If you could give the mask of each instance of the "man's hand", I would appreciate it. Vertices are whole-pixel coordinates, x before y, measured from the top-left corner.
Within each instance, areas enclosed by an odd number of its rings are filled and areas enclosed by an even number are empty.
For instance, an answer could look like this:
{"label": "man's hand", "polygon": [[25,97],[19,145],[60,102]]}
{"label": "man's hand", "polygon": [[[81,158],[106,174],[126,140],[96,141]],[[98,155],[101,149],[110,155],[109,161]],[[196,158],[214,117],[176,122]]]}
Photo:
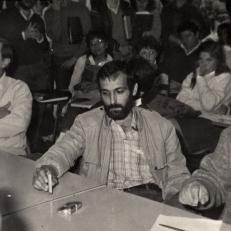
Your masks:
{"label": "man's hand", "polygon": [[0,119],[1,119],[10,114],[11,112],[9,109],[11,105],[11,104],[9,101],[7,104],[1,107],[0,108]]}
{"label": "man's hand", "polygon": [[45,165],[37,169],[36,170],[33,177],[33,183],[32,183],[34,188],[38,190],[45,191],[47,192],[49,190],[48,183],[48,175],[51,174],[52,178],[52,187],[53,187],[58,184],[58,179],[56,170],[53,166],[49,165]]}
{"label": "man's hand", "polygon": [[35,24],[30,23],[26,29],[24,31],[25,39],[33,39],[37,41],[40,41],[43,37],[42,33],[39,30],[37,25]]}
{"label": "man's hand", "polygon": [[197,206],[204,205],[209,201],[209,194],[205,186],[200,183],[201,182],[195,181],[184,186],[181,191],[179,195],[179,202],[183,204],[195,207]]}

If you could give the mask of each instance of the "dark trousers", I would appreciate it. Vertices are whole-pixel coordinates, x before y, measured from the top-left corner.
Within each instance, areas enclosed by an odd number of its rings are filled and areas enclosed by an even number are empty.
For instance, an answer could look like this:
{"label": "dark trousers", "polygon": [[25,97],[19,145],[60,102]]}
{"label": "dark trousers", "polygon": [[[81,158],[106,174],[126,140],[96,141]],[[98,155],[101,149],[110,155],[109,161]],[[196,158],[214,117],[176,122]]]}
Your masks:
{"label": "dark trousers", "polygon": [[140,185],[125,189],[122,191],[126,192],[149,199],[161,202],[163,202],[162,196],[162,192],[160,188],[156,185],[152,183],[150,183],[146,184]]}

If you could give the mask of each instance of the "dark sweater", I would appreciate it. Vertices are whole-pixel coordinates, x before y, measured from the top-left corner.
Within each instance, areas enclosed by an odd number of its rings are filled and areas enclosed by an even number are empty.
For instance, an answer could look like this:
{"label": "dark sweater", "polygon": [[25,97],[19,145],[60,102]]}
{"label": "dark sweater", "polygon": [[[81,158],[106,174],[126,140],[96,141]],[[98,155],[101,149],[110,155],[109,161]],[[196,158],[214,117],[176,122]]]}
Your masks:
{"label": "dark sweater", "polygon": [[[0,13],[0,36],[6,38],[12,45],[14,49],[15,54],[14,58],[14,62],[16,66],[21,65],[28,65],[37,63],[42,61],[44,55],[48,53],[49,45],[46,38],[45,34],[45,30],[44,23],[40,16],[35,13],[28,22],[22,16],[17,8],[13,7],[12,9],[6,9]],[[22,33],[26,28],[31,21],[32,24],[37,23],[39,30],[43,33],[44,41],[41,43],[39,43],[33,39],[23,40]]]}
{"label": "dark sweater", "polygon": [[169,47],[164,51],[162,59],[159,65],[160,73],[164,73],[168,75],[170,79],[170,80],[174,80],[180,83],[185,79],[188,74],[192,72],[196,68],[197,64],[198,56],[198,51],[197,49],[188,55],[186,55],[185,51],[179,46],[173,46]]}

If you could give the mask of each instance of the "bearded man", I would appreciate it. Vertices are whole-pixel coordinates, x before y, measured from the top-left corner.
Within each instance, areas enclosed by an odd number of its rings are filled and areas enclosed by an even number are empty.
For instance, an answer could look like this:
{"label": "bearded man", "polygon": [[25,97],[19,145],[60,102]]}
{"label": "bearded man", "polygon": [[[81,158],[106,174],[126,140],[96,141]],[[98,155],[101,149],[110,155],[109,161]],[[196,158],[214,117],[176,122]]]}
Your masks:
{"label": "bearded man", "polygon": [[138,87],[130,73],[127,67],[127,63],[122,61],[111,61],[104,65],[98,72],[97,79],[103,107],[97,108],[77,116],[70,130],[52,147],[38,160],[33,180],[33,186],[39,190],[48,191],[48,175],[51,174],[53,179],[53,185],[57,184],[58,180],[67,170],[73,166],[78,157],[82,156],[79,174],[93,179],[100,183],[112,188],[130,192],[134,189],[137,195],[143,196],[155,200],[157,188],[161,188],[161,199],[169,199],[180,190],[183,182],[190,177],[185,164],[185,159],[181,152],[180,145],[174,127],[170,122],[159,115],[158,113],[134,106],[134,96],[136,96]]}

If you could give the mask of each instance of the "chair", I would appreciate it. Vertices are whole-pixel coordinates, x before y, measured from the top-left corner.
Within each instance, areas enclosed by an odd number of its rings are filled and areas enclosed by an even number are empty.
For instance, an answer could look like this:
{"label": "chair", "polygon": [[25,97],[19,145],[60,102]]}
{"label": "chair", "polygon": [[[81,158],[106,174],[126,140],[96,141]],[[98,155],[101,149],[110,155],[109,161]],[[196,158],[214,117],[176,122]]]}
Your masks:
{"label": "chair", "polygon": [[57,133],[58,124],[60,119],[60,115],[62,107],[68,102],[71,97],[71,93],[69,91],[65,90],[45,90],[41,91],[38,91],[33,94],[34,104],[37,104],[38,107],[36,124],[36,128],[34,132],[32,141],[31,142],[31,146],[36,146],[36,144],[41,136],[41,128],[44,122],[45,117],[45,113],[48,106],[52,106],[52,108],[55,104],[57,107],[56,113],[54,120],[54,125],[52,135],[53,135],[52,139],[52,143],[54,143],[58,134]]}

